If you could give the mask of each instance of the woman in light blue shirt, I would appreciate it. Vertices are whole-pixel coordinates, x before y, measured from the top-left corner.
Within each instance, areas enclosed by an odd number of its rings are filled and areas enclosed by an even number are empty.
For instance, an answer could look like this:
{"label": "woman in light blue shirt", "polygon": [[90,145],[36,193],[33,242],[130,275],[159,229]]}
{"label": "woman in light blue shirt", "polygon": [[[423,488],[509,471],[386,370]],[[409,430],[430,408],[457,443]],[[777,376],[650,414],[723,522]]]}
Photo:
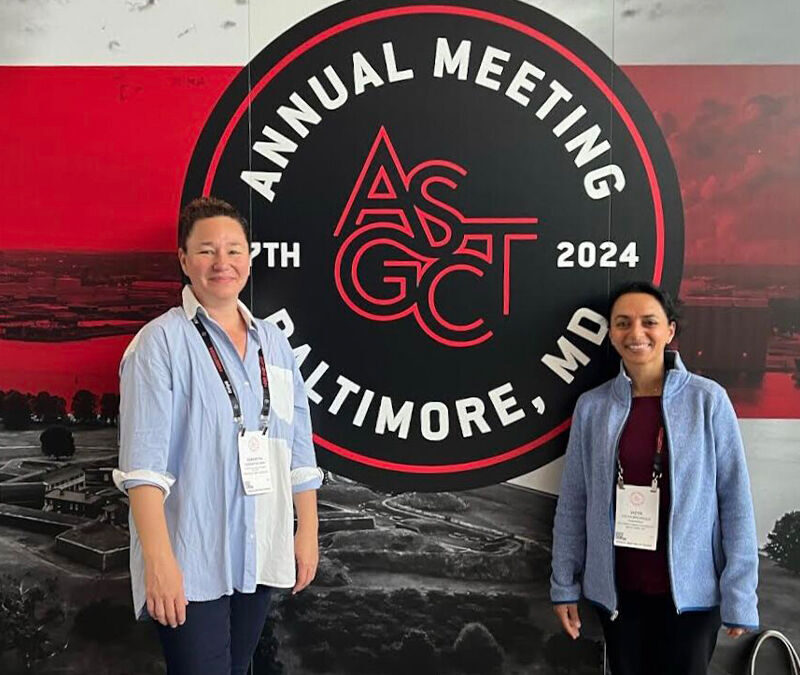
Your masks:
{"label": "woman in light blue shirt", "polygon": [[[215,198],[200,198],[185,206],[179,221],[179,261],[190,284],[183,289],[182,303],[144,326],[128,347],[120,365],[120,467],[114,473],[115,484],[129,495],[131,507],[131,572],[134,609],[138,618],[153,617],[158,627],[169,675],[245,673],[261,632],[268,609],[271,588],[292,588],[295,594],[313,581],[318,561],[316,491],[323,479],[314,457],[309,410],[304,384],[287,339],[275,325],[256,319],[238,299],[251,269],[248,225],[232,206]],[[298,515],[295,535],[293,512]]]}

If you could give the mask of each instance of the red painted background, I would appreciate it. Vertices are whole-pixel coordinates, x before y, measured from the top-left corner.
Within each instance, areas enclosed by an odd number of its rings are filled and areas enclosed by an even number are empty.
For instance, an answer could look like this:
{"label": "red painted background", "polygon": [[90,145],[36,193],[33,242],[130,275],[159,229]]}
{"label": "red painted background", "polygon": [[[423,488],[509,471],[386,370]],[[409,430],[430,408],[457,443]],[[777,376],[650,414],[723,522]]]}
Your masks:
{"label": "red painted background", "polygon": [[[238,67],[0,67],[0,100],[14,103],[3,107],[0,129],[0,160],[2,164],[2,251],[98,252],[111,256],[133,251],[172,252],[175,247],[175,223],[186,166],[206,118]],[[724,265],[734,284],[766,297],[800,295],[800,181],[800,66],[640,66],[624,68],[656,114],[676,163],[683,195],[686,223],[685,292],[692,292],[690,277],[703,275],[704,265]],[[68,398],[80,387],[100,393],[117,390],[116,367],[130,334],[71,342],[0,341],[0,390],[45,391]],[[786,373],[767,372],[759,386],[728,386],[738,411],[742,417],[800,417],[800,391]]]}

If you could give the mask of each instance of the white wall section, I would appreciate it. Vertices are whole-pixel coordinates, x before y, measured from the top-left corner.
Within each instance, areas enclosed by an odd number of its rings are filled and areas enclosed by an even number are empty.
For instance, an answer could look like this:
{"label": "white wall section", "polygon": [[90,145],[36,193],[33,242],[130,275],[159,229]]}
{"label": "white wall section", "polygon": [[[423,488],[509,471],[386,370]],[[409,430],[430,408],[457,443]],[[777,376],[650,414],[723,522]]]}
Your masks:
{"label": "white wall section", "polygon": [[[0,65],[244,65],[249,57],[301,19],[334,3],[329,0],[194,0],[0,0]],[[766,0],[761,4],[745,0],[586,0],[567,3],[555,0],[542,0],[529,2],[572,26],[609,54],[618,64],[781,64],[800,63],[800,43],[795,32],[800,19],[800,3],[796,0]]]}

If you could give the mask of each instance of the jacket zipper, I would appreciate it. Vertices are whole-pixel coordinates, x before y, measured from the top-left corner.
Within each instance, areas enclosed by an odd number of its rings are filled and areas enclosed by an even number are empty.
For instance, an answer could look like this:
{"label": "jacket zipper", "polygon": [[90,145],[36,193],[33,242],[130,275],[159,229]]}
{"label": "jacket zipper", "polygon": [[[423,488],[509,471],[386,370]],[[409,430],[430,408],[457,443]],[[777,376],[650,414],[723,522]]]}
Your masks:
{"label": "jacket zipper", "polygon": [[616,552],[614,542],[615,512],[614,503],[614,492],[616,488],[616,480],[619,462],[619,445],[621,437],[630,415],[632,403],[632,392],[627,404],[627,409],[626,414],[620,427],[616,438],[614,460],[612,468],[612,490],[611,501],[612,511],[610,520],[610,524],[612,541],[612,563],[611,574],[612,586],[614,590],[614,609],[611,613],[610,620],[613,621],[619,616],[618,605],[618,592],[616,582]]}
{"label": "jacket zipper", "polygon": [[[681,615],[681,609],[678,607],[674,584],[674,576],[672,562],[672,522],[674,487],[674,479],[672,467],[668,465],[668,469],[670,488],[670,501],[668,517],[667,540],[665,544],[667,552],[668,568],[670,587],[677,614]],[[667,382],[670,372],[667,370],[664,377],[664,385],[662,389],[661,404],[662,419],[667,440],[668,454],[669,460],[673,458],[673,449],[670,441],[671,437],[669,430],[664,399]]]}

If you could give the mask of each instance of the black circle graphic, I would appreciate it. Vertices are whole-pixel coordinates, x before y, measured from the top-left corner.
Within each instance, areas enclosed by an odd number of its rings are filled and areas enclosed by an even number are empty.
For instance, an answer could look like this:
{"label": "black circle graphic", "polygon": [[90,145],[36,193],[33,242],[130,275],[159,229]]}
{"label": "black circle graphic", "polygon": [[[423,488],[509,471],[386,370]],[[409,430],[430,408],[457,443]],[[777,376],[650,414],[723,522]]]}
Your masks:
{"label": "black circle graphic", "polygon": [[578,395],[609,376],[613,362],[600,318],[610,289],[626,279],[649,279],[676,293],[682,272],[683,216],[676,174],[662,135],[649,109],[621,70],[583,36],[547,14],[516,1],[383,2],[342,2],[303,20],[261,51],[232,83],[211,114],[192,157],[183,192],[184,202],[202,193],[222,197],[249,214],[256,250],[248,293],[256,315],[275,318],[290,334],[309,388],[316,443],[321,465],[339,473],[389,489],[442,490],[491,484],[533,470],[564,452],[571,410]]}

